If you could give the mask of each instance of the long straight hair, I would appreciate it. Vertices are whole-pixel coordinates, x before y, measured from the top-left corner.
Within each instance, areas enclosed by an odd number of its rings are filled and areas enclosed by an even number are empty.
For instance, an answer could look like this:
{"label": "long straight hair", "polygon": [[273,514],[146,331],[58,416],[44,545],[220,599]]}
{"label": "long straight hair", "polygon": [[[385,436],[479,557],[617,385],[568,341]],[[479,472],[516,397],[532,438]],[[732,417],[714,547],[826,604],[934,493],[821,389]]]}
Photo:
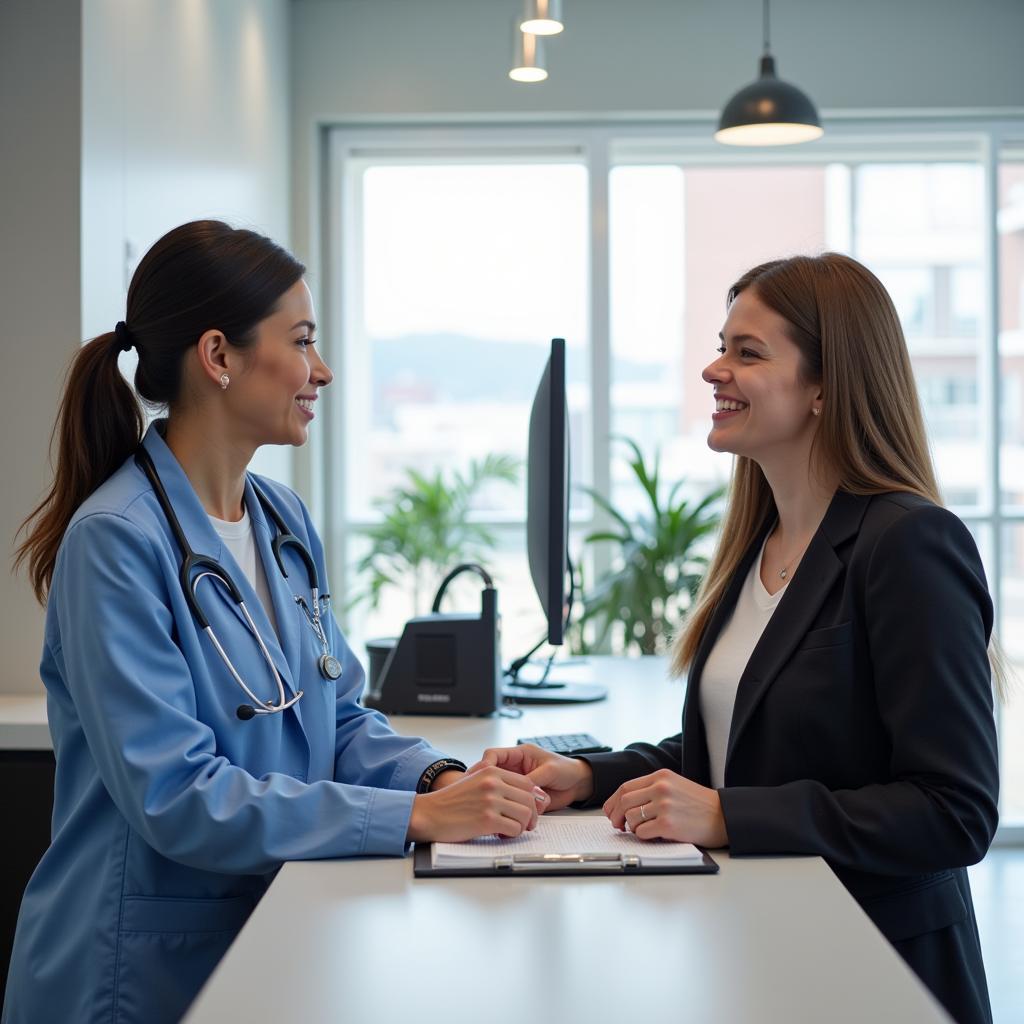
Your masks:
{"label": "long straight hair", "polygon": [[[941,504],[907,346],[895,307],[883,285],[866,267],[848,256],[829,252],[816,257],[800,256],[767,262],[748,270],[728,291],[727,307],[746,290],[786,321],[789,339],[800,349],[802,381],[820,385],[824,401],[811,452],[811,470],[836,479],[840,489],[860,496],[904,491]],[[759,465],[748,457],[736,457],[728,503],[718,543],[693,608],[671,647],[672,672],[680,676],[692,663],[703,635],[746,551],[777,514],[773,493]],[[1006,669],[997,643],[989,649],[997,691],[1005,694]]]}
{"label": "long straight hair", "polygon": [[[52,460],[56,443],[55,471],[51,488],[18,528],[26,537],[15,551],[15,571],[27,560],[30,580],[39,603],[45,603],[60,542],[76,509],[130,456],[140,442],[144,419],[138,398],[153,409],[174,405],[180,397],[184,356],[207,330],[218,329],[239,349],[254,345],[257,324],[272,312],[281,296],[304,275],[305,266],[267,237],[217,221],[195,221],[173,229],[156,242],[139,263],[128,290],[125,324],[86,343],[73,358],[67,375],[50,446]],[[118,358],[125,338],[139,351],[134,392],[119,370]]]}

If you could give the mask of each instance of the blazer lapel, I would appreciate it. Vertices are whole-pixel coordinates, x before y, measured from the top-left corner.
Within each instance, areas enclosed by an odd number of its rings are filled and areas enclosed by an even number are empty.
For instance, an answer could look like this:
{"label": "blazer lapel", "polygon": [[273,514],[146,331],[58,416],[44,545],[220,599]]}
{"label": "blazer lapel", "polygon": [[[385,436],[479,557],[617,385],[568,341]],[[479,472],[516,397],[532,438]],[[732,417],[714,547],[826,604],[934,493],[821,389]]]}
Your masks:
{"label": "blazer lapel", "polygon": [[[738,685],[726,757],[726,772],[738,741],[768,689],[809,629],[844,566],[835,548],[857,531],[870,498],[839,491],[835,495],[792,580],[753,651]],[[760,542],[752,546],[745,561],[748,571]],[[738,571],[736,575],[741,586],[748,573]]]}

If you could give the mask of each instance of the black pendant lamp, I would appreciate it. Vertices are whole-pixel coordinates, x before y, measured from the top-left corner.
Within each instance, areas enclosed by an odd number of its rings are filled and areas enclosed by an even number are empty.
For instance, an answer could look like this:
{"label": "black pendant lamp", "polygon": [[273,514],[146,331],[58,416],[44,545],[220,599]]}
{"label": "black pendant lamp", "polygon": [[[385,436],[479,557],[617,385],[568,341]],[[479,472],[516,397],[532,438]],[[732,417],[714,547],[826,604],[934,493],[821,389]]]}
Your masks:
{"label": "black pendant lamp", "polygon": [[764,0],[764,52],[760,62],[760,78],[738,91],[723,108],[715,138],[719,142],[731,145],[754,146],[786,145],[809,141],[821,137],[823,132],[817,110],[808,96],[796,87],[776,77],[774,60],[769,51],[769,0]]}

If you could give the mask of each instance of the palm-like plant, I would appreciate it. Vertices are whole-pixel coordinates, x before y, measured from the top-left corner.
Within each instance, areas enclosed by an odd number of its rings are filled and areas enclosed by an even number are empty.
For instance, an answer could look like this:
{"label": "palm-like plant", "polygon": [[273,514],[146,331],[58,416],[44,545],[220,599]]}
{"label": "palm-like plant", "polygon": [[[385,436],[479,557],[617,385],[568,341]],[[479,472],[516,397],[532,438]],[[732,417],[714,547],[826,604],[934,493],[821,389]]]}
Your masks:
{"label": "palm-like plant", "polygon": [[379,605],[383,590],[389,586],[410,586],[416,614],[422,613],[421,599],[425,586],[434,584],[459,561],[482,560],[495,543],[492,533],[481,524],[470,522],[469,515],[472,500],[484,483],[491,481],[517,482],[520,462],[511,456],[491,454],[482,460],[473,460],[465,474],[455,471],[449,479],[441,469],[428,476],[413,468],[406,468],[406,482],[372,504],[383,515],[382,521],[363,531],[372,544],[370,550],[357,564],[357,572],[370,575],[367,588],[353,599],[352,606],[366,599],[374,609]]}
{"label": "palm-like plant", "polygon": [[[582,597],[583,611],[575,628],[575,646],[580,650],[603,646],[615,623],[623,624],[625,652],[636,648],[643,656],[664,653],[671,635],[692,602],[707,565],[707,558],[695,550],[696,543],[719,528],[720,514],[717,507],[725,489],[717,488],[696,503],[677,499],[684,480],[675,482],[664,501],[659,498],[659,456],[656,452],[653,464],[649,469],[637,444],[629,438],[618,438],[631,449],[630,467],[650,503],[650,511],[631,521],[591,488],[583,488],[612,521],[612,528],[591,532],[584,543],[614,543],[617,547],[616,566]],[[595,637],[589,642],[583,638],[589,624],[594,625]]]}

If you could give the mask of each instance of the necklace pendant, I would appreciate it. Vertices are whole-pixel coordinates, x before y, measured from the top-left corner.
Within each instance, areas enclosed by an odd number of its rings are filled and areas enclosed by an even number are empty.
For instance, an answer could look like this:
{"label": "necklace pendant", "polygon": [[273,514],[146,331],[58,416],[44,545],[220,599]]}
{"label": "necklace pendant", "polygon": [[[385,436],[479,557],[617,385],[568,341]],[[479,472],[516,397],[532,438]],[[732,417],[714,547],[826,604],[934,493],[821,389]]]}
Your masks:
{"label": "necklace pendant", "polygon": [[783,568],[779,573],[779,577],[784,580],[788,577],[788,568]]}

